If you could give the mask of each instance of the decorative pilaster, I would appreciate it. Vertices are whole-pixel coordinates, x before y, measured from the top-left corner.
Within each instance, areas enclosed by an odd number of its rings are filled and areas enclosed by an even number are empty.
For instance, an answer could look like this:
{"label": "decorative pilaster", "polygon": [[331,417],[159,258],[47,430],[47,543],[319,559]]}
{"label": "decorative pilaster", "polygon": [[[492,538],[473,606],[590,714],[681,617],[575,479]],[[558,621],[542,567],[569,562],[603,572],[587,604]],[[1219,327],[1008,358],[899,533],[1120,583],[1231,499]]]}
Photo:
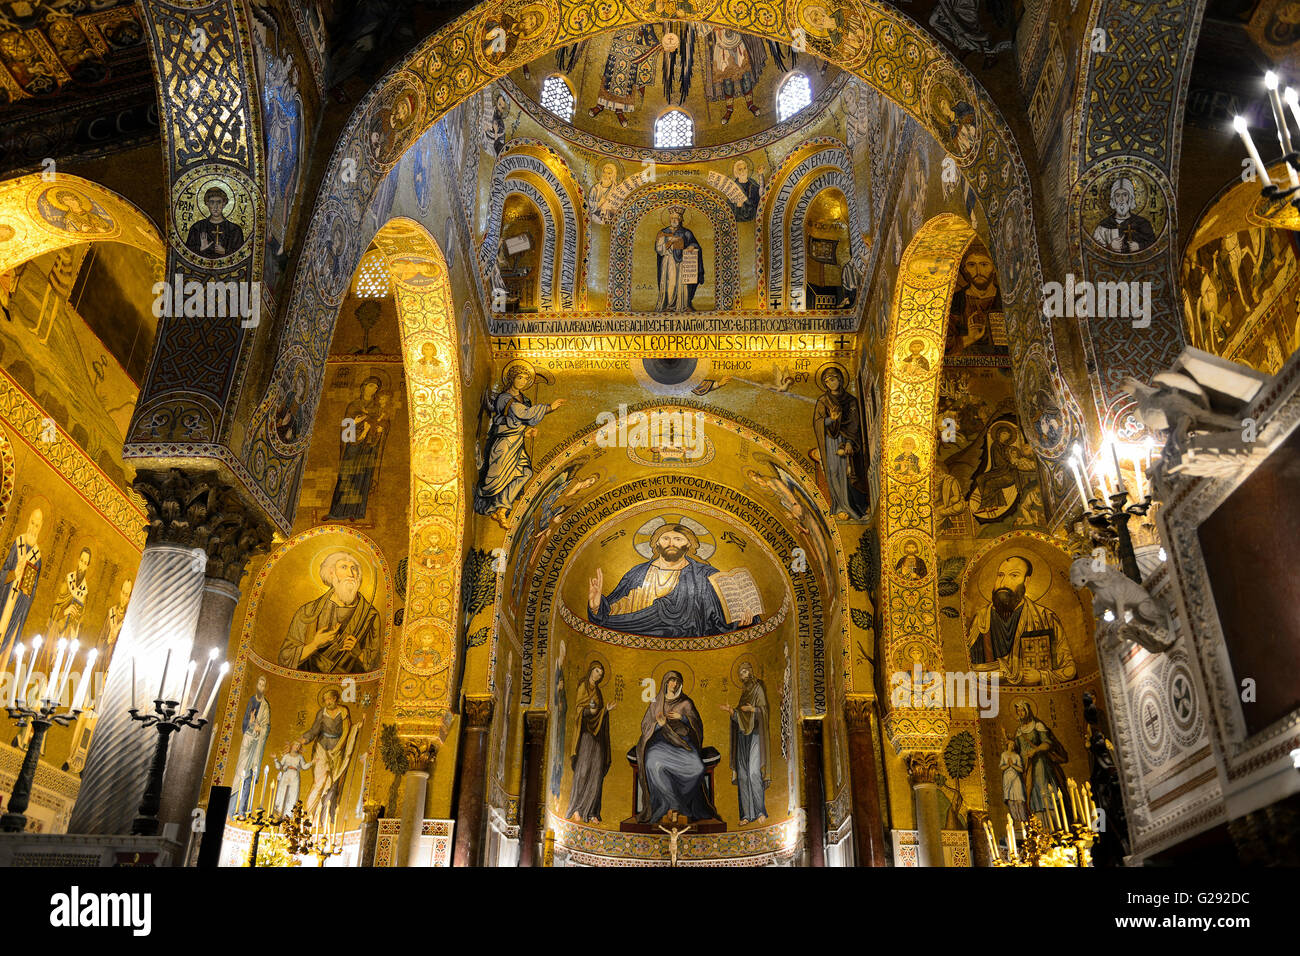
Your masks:
{"label": "decorative pilaster", "polygon": [[[150,697],[168,649],[175,664],[216,647],[224,656],[239,592],[236,585],[252,555],[268,547],[272,533],[262,514],[249,506],[214,472],[188,473],[179,469],[138,472],[133,485],[145,501],[148,518],[146,542],[128,610],[96,710],[98,718],[69,832],[127,833],[148,774],[153,742],[129,719],[131,659],[136,659],[140,701]],[[210,727],[178,740],[169,760],[159,819],[162,824],[175,823],[183,840],[198,797],[211,735]]]}
{"label": "decorative pilaster", "polygon": [[872,720],[875,702],[870,695],[850,694],[846,697],[844,708],[848,741],[854,838],[858,866],[886,866],[888,862],[884,842],[884,834],[877,783],[878,779]]}
{"label": "decorative pilaster", "polygon": [[527,710],[524,714],[524,735],[523,764],[521,776],[523,791],[521,796],[520,857],[519,866],[524,867],[537,867],[541,830],[543,775],[549,715],[545,710]]}
{"label": "decorative pilaster", "polygon": [[457,814],[453,858],[453,867],[482,866],[487,753],[495,701],[493,697],[465,695],[462,715],[462,739],[459,753],[460,767],[460,782],[457,799]]}
{"label": "decorative pilaster", "polygon": [[823,867],[825,863],[825,805],[823,759],[823,719],[806,717],[801,720],[804,794],[803,806],[806,822],[806,837],[810,867]]}
{"label": "decorative pilaster", "polygon": [[415,858],[422,832],[428,785],[435,761],[439,742],[435,739],[411,739],[403,741],[407,757],[407,770],[403,777],[403,800],[401,812],[401,827],[397,849],[396,867],[405,867],[415,865],[410,861]]}
{"label": "decorative pilaster", "polygon": [[923,867],[945,867],[942,843],[942,829],[938,806],[938,778],[940,771],[940,754],[935,752],[908,753],[905,758],[909,781],[913,789],[919,853],[919,865]]}

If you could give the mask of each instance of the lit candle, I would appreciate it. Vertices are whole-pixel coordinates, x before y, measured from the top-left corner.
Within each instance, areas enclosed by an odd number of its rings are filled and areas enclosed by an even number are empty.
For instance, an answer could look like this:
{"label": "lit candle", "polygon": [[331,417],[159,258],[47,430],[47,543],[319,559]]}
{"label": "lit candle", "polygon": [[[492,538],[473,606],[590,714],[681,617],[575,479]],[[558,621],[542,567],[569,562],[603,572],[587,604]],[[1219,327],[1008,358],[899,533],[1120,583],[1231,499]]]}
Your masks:
{"label": "lit candle", "polygon": [[138,710],[137,703],[137,688],[136,665],[136,660],[133,654],[131,660],[131,710],[134,711]]}
{"label": "lit candle", "polygon": [[181,705],[179,710],[183,711],[186,709],[186,704],[190,691],[193,678],[197,664],[195,660],[191,659],[188,664],[186,670],[186,675],[179,700]]}
{"label": "lit candle", "polygon": [[18,643],[15,650],[14,676],[14,680],[9,700],[9,707],[17,707],[19,691],[18,687],[23,670],[22,665],[22,660],[26,649],[22,643]]}
{"label": "lit candle", "polygon": [[71,675],[71,670],[80,646],[78,640],[74,639],[70,643],[56,691],[52,698],[56,701],[62,701],[64,692]]}
{"label": "lit candle", "polygon": [[1075,479],[1080,495],[1082,504],[1087,508],[1089,501],[1089,497],[1084,483],[1080,466],[1078,459],[1072,455],[1069,460],[1071,469]]}
{"label": "lit candle", "polygon": [[67,639],[60,637],[56,646],[56,653],[51,671],[46,677],[44,700],[49,701],[55,699],[57,688],[58,678],[61,671],[64,656],[67,650]]}
{"label": "lit candle", "polygon": [[165,700],[164,693],[165,684],[169,667],[171,652],[170,647],[166,653],[162,675],[157,696],[157,700]]}
{"label": "lit candle", "polygon": [[1013,860],[1018,857],[1014,826],[1014,820],[1009,813],[1007,819],[1007,836],[1009,855]]}
{"label": "lit candle", "polygon": [[1070,819],[1067,813],[1064,794],[1060,790],[1054,791],[1054,798],[1058,806],[1059,814],[1061,820],[1062,828],[1068,828]]}
{"label": "lit candle", "polygon": [[1250,136],[1245,118],[1239,115],[1233,118],[1233,127],[1242,139],[1249,156],[1255,168],[1258,178],[1263,182],[1264,186],[1272,185],[1266,169]]}
{"label": "lit candle", "polygon": [[31,650],[31,656],[29,657],[23,681],[21,682],[22,694],[22,699],[25,704],[28,699],[28,687],[31,682],[35,665],[39,655],[39,650],[43,642],[43,636],[37,635],[33,640]]}
{"label": "lit candle", "polygon": [[1115,473],[1117,484],[1117,493],[1122,493],[1127,491],[1123,478],[1120,462],[1118,455],[1118,443],[1114,437],[1110,437],[1108,441],[1115,469]]}
{"label": "lit candle", "polygon": [[1075,819],[1078,820],[1082,818],[1081,807],[1079,801],[1079,794],[1077,785],[1073,778],[1068,778],[1067,780],[1070,796],[1070,808]]}
{"label": "lit candle", "polygon": [[223,679],[229,668],[229,663],[225,662],[220,667],[212,688],[211,694],[205,707],[204,706],[205,719],[211,719],[212,709],[215,703],[218,690]]}
{"label": "lit candle", "polygon": [[262,781],[261,802],[261,806],[265,809],[267,805],[266,800],[268,790],[269,770],[269,766],[265,765],[262,770],[263,777]]}
{"label": "lit candle", "polygon": [[1283,94],[1283,98],[1290,108],[1298,127],[1300,127],[1300,96],[1294,88],[1287,87]]}
{"label": "lit candle", "polygon": [[[1272,70],[1265,73],[1265,85],[1276,126],[1280,145],[1284,154],[1290,154],[1293,150],[1290,135],[1278,90],[1278,77]],[[1300,182],[1295,171],[1288,162],[1286,166],[1291,185],[1296,187]]]}
{"label": "lit candle", "polygon": [[80,711],[88,689],[91,676],[97,659],[98,648],[90,650],[84,665],[82,673],[75,692],[71,707],[75,711]]}

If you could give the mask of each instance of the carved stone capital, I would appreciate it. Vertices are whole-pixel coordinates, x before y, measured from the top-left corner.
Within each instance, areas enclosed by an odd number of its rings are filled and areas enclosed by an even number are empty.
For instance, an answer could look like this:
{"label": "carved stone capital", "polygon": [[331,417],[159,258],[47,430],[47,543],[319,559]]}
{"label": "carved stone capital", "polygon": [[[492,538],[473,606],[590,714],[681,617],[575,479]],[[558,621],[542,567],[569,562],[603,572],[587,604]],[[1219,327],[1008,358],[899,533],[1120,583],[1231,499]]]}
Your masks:
{"label": "carved stone capital", "polygon": [[804,718],[801,722],[803,742],[805,746],[811,745],[821,747],[823,744],[823,728],[821,719],[814,719]]}
{"label": "carved stone capital", "polygon": [[543,710],[528,709],[524,713],[525,731],[529,739],[542,739],[546,732],[548,720],[548,712]]}
{"label": "carved stone capital", "polygon": [[431,773],[436,758],[440,743],[436,738],[404,738],[402,742],[406,754],[408,772],[413,772]]}
{"label": "carved stone capital", "polygon": [[383,805],[372,801],[366,801],[363,805],[364,818],[366,823],[372,825],[378,821],[385,809]]}
{"label": "carved stone capital", "polygon": [[909,782],[914,787],[924,785],[936,785],[938,776],[941,770],[940,754],[936,752],[913,752],[906,754],[905,759]]}
{"label": "carved stone capital", "polygon": [[844,712],[848,733],[863,732],[869,732],[871,728],[871,719],[874,709],[874,697],[866,694],[848,694],[845,699]]}
{"label": "carved stone capital", "polygon": [[216,471],[190,471],[172,468],[161,470],[140,470],[132,485],[144,500],[148,516],[147,544],[169,544],[204,550],[207,557],[206,575],[238,585],[252,556],[268,550],[272,537],[271,526],[261,512],[249,505]]}
{"label": "carved stone capital", "polygon": [[494,709],[495,699],[490,696],[466,695],[464,703],[463,715],[468,727],[477,729],[490,727]]}

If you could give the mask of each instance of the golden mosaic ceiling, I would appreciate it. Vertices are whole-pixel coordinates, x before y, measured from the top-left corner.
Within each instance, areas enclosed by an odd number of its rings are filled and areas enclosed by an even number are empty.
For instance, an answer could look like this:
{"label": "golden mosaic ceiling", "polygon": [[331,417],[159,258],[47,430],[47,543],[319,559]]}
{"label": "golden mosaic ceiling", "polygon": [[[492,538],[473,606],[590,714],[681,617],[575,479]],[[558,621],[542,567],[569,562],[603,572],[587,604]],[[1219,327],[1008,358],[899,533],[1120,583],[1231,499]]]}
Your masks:
{"label": "golden mosaic ceiling", "polygon": [[[543,85],[550,76],[562,76],[575,97],[572,123],[554,122],[556,132],[587,145],[599,145],[590,138],[636,147],[653,147],[655,119],[676,107],[684,111],[694,120],[696,147],[741,144],[765,133],[781,135],[802,127],[818,115],[842,85],[842,73],[810,53],[797,53],[785,44],[721,27],[675,21],[628,27],[562,48],[512,72],[506,88],[535,116],[553,119],[543,108]],[[782,123],[778,119],[777,96],[787,77],[796,72],[808,77],[811,104]]]}

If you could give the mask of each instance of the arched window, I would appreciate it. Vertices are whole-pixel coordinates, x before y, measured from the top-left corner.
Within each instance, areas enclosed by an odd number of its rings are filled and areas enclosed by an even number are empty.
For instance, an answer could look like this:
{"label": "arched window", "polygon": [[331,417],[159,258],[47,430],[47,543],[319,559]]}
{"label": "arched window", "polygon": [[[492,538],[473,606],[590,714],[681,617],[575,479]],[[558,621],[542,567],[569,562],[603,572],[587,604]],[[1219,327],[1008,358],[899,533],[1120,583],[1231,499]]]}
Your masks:
{"label": "arched window", "polygon": [[777,99],[777,112],[779,121],[783,121],[808,106],[812,101],[812,92],[810,80],[806,74],[800,73],[794,73],[787,77],[778,90]]}
{"label": "arched window", "polygon": [[551,75],[544,80],[541,95],[541,105],[568,123],[572,121],[575,105],[575,98],[573,93],[565,79],[558,75]]}
{"label": "arched window", "polygon": [[389,296],[391,289],[391,278],[383,254],[377,250],[372,250],[364,256],[357,269],[354,291],[358,298],[383,298]]}
{"label": "arched window", "polygon": [[660,116],[655,122],[654,141],[655,148],[678,148],[693,146],[694,124],[689,115],[680,110],[672,110]]}

